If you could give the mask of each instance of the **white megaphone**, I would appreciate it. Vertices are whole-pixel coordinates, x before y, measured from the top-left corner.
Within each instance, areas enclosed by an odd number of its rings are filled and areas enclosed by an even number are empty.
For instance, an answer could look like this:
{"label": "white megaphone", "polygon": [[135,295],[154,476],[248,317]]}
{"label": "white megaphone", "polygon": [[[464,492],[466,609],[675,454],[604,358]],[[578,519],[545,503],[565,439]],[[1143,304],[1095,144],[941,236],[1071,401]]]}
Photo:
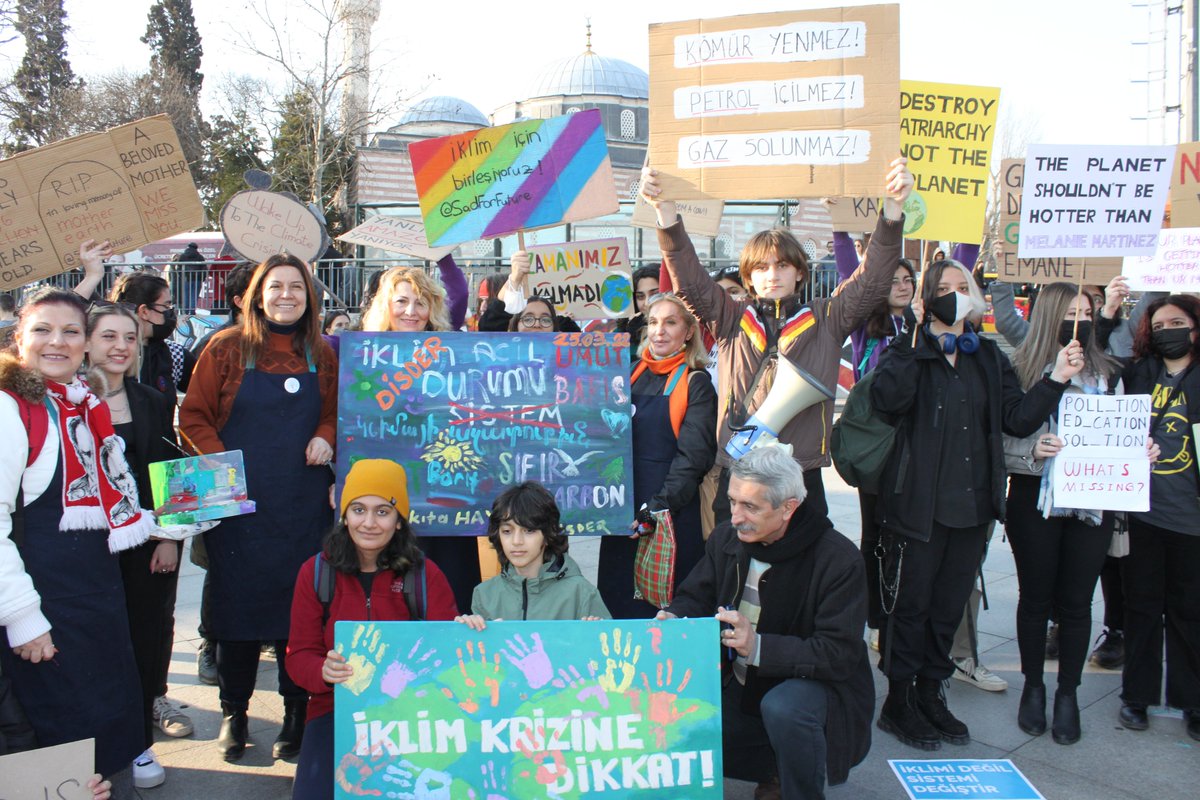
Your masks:
{"label": "white megaphone", "polygon": [[815,404],[835,397],[834,393],[820,384],[818,380],[783,357],[778,357],[775,380],[767,396],[760,406],[743,426],[731,426],[733,434],[725,448],[728,455],[737,460],[757,447],[778,441],[778,435],[784,426],[803,410]]}

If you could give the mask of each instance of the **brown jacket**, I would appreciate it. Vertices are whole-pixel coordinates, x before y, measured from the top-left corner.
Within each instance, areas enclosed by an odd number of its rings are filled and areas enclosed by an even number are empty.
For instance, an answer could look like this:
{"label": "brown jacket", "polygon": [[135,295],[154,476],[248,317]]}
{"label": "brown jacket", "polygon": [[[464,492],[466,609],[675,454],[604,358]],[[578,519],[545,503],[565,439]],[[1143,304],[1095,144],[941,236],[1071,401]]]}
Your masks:
{"label": "brown jacket", "polygon": [[[871,312],[887,299],[902,250],[902,221],[889,222],[882,214],[861,266],[828,298],[813,299],[806,307],[796,295],[777,301],[735,301],[704,271],[681,221],[658,231],[660,248],[676,292],[718,340],[718,464],[728,466],[730,459],[723,449],[732,434],[726,421],[732,399],[743,400],[750,414],[760,405],[772,385],[774,366],[767,367],[752,399],[745,397],[767,349],[762,345],[774,331],[781,331],[779,353],[822,383],[829,390],[835,392],[845,337],[864,323]],[[780,432],[780,441],[793,445],[795,458],[806,471],[831,465],[829,446],[834,401],[823,401],[800,411]]]}

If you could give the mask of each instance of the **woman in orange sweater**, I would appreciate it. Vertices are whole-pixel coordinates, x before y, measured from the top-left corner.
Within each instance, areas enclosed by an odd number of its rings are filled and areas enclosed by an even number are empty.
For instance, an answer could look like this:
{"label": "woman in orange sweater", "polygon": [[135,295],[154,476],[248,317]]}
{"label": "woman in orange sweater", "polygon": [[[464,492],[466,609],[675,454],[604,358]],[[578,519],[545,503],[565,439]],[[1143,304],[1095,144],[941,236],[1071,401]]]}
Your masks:
{"label": "woman in orange sweater", "polygon": [[334,477],[330,465],[336,433],[337,370],[334,352],[322,338],[316,296],[308,265],[294,256],[281,253],[258,265],[246,293],[240,325],[217,334],[200,358],[179,415],[182,432],[199,453],[241,449],[245,464],[249,499],[256,502],[256,513],[226,519],[204,535],[209,557],[211,635],[217,640],[217,663],[223,719],[218,746],[228,761],[242,757],[247,739],[247,707],[254,688],[261,642],[274,642],[278,661],[279,690],[285,705],[284,723],[272,751],[276,758],[295,756],[300,750],[308,695],[287,676],[286,655],[294,581],[301,564],[319,551],[322,537],[334,520],[327,493]]}

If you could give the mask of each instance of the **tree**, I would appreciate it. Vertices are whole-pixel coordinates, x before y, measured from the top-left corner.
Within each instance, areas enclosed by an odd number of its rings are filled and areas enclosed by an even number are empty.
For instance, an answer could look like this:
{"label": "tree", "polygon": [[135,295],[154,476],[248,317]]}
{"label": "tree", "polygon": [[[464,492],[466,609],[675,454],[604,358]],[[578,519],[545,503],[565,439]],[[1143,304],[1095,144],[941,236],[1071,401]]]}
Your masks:
{"label": "tree", "polygon": [[262,141],[255,126],[244,109],[233,111],[233,117],[218,115],[213,118],[209,143],[208,185],[205,200],[209,218],[214,224],[219,222],[220,210],[232,195],[247,188],[242,175],[249,169],[267,169],[262,157]]}
{"label": "tree", "polygon": [[[152,53],[147,81],[151,96],[159,101],[161,112],[168,113],[180,138],[185,156],[192,168],[194,176],[201,182],[205,182],[205,144],[212,132],[200,113],[199,100],[204,77],[200,70],[203,51],[190,0],[158,0],[150,7],[146,32],[141,41],[150,46]],[[188,102],[180,102],[181,94]]]}
{"label": "tree", "polygon": [[278,128],[272,138],[272,158],[268,168],[275,180],[274,190],[291,192],[306,201],[318,203],[323,211],[332,236],[345,229],[335,195],[342,190],[352,174],[354,157],[353,141],[337,132],[337,123],[328,116],[322,119],[311,95],[298,87],[284,99]]}
{"label": "tree", "polygon": [[67,111],[74,106],[83,83],[74,74],[67,57],[65,36],[68,28],[62,0],[17,0],[15,30],[25,39],[26,51],[3,100],[13,140],[9,149],[19,151],[51,142],[69,135],[71,114]]}

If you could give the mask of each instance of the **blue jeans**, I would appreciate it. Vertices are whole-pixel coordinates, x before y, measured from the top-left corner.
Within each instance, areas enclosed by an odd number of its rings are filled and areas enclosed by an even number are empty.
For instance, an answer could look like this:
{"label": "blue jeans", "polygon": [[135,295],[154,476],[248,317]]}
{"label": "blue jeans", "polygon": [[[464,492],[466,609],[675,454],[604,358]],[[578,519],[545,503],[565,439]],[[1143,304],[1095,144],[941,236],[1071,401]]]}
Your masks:
{"label": "blue jeans", "polygon": [[758,782],[765,782],[778,775],[783,796],[789,800],[823,800],[826,777],[826,742],[824,729],[827,711],[827,691],[823,682],[800,678],[786,680],[766,693],[760,704],[761,718],[745,714],[741,709],[743,687],[734,678],[725,687],[722,695],[724,772],[726,777]]}

